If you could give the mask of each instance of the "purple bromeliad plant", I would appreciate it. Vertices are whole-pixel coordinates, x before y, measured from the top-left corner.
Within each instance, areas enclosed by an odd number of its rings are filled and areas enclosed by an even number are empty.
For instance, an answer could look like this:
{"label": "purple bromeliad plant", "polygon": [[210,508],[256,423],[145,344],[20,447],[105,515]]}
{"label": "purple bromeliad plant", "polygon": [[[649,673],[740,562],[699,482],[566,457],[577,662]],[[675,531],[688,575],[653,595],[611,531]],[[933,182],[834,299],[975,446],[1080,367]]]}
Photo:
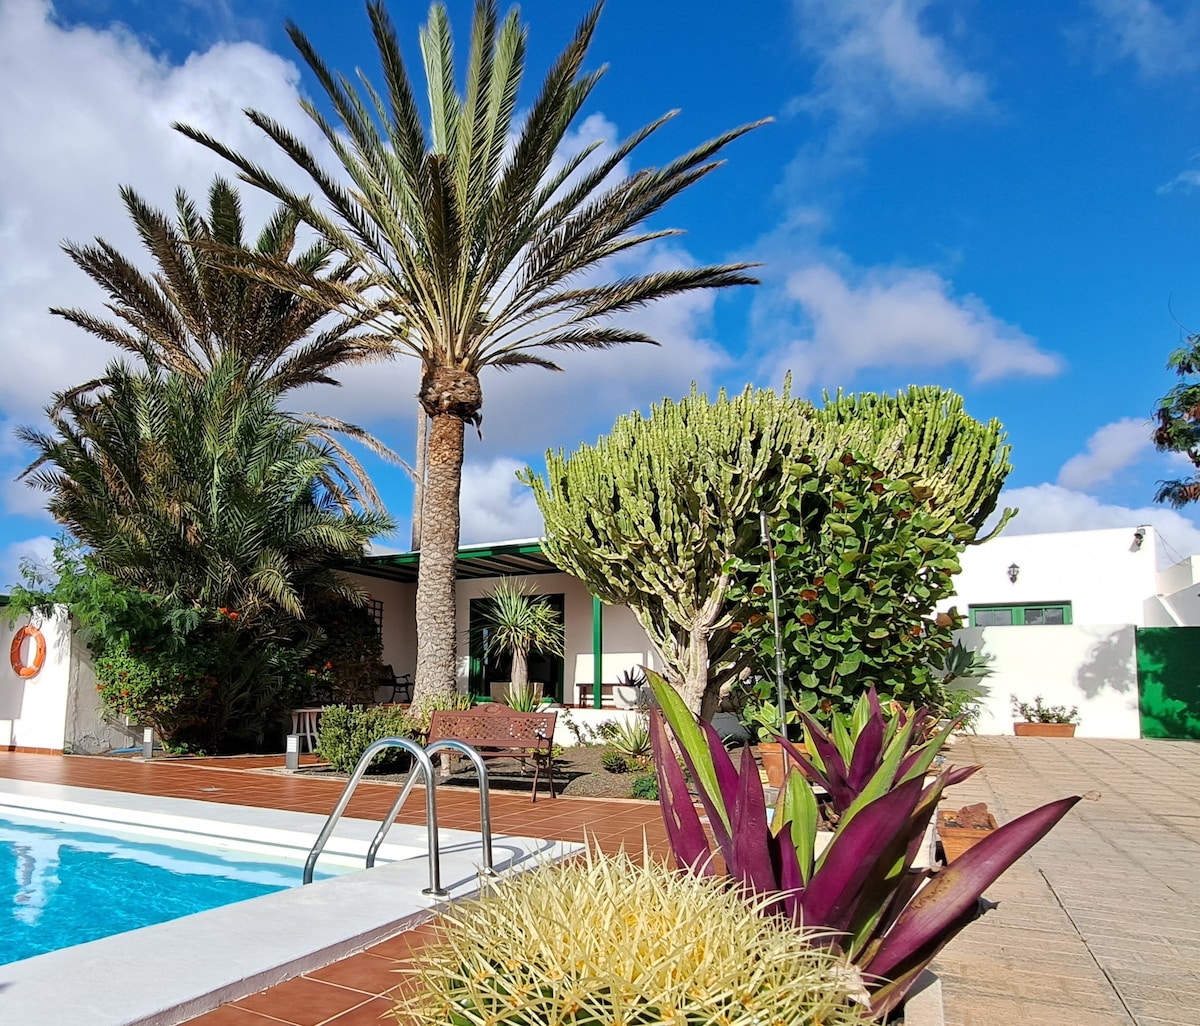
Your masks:
{"label": "purple bromeliad plant", "polygon": [[[716,874],[715,854],[668,738],[668,725],[694,783],[727,874],[750,894],[777,898],[765,909],[806,928],[825,931],[863,976],[874,1016],[881,1018],[900,1004],[924,968],[956,934],[988,908],[982,892],[1050,830],[1080,798],[1076,795],[1052,802],[1003,825],[943,869],[913,868],[928,826],[945,788],[969,776],[981,767],[944,768],[926,784],[926,776],[954,724],[929,736],[926,711],[886,714],[872,690],[848,717],[835,717],[830,732],[805,716],[807,754],[780,737],[794,763],[768,821],[765,794],[749,747],[743,748],[738,768],[709,723],[696,720],[673,689],[652,672],[647,675],[658,704],[651,718],[661,805],[677,865],[701,874]],[[815,853],[821,813],[811,783],[825,789],[834,833],[821,854]]]}

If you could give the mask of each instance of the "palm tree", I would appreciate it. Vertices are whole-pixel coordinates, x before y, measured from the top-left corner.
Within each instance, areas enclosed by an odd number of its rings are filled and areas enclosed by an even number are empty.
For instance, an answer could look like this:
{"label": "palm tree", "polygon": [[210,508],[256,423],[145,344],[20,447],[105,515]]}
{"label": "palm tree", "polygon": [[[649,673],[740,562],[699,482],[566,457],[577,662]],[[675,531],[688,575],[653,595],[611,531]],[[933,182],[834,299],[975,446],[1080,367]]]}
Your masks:
{"label": "palm tree", "polygon": [[[724,264],[605,279],[606,260],[678,233],[645,225],[670,199],[719,166],[715,154],[754,125],[731,130],[666,164],[621,178],[618,167],[673,114],[655,120],[603,155],[594,144],[574,154],[563,153],[563,139],[603,72],[582,70],[600,11],[594,6],[553,65],[524,117],[515,114],[525,61],[526,32],[514,7],[501,23],[494,0],[477,0],[464,93],[457,92],[450,23],[444,6],[434,4],[420,39],[431,117],[426,131],[392,21],[381,0],[370,0],[367,9],[386,84],[382,95],[360,74],[361,88],[329,69],[297,25],[288,24],[289,35],[327,95],[337,118],[332,122],[309,100],[301,104],[337,156],[337,171],[326,170],[302,140],[264,113],[248,110],[248,117],[315,183],[331,214],[257,164],[195,127],[174,127],[235,163],[242,178],[286,203],[355,264],[367,270],[377,301],[343,290],[338,306],[376,324],[398,348],[421,361],[420,403],[430,421],[425,467],[417,471],[423,488],[421,557],[416,600],[418,698],[453,691],[455,680],[455,565],[459,536],[459,496],[466,424],[479,424],[483,398],[479,375],[485,367],[561,369],[551,359],[556,351],[655,342],[647,333],[610,320],[660,298],[696,289],[754,283],[747,264]],[[273,266],[262,271],[274,282],[316,300],[319,292],[297,270]]]}
{"label": "palm tree", "polygon": [[119,362],[108,366],[102,394],[56,395],[50,414],[53,433],[18,428],[18,436],[38,454],[25,474],[33,485],[49,493],[48,511],[89,549],[94,566],[124,585],[162,598],[172,608],[235,610],[243,628],[304,618],[304,597],[320,593],[358,598],[353,586],[330,566],[359,558],[370,538],[393,527],[384,513],[345,511],[321,482],[336,457],[329,445],[311,437],[306,427],[277,409],[274,388],[246,388],[244,363],[224,355],[203,378],[154,371],[138,372]]}
{"label": "palm tree", "polygon": [[[150,371],[162,370],[200,382],[220,360],[235,359],[237,377],[246,389],[268,388],[278,395],[310,384],[339,384],[330,372],[336,367],[385,358],[393,352],[388,339],[364,329],[357,316],[340,317],[313,334],[329,312],[329,304],[308,299],[245,274],[245,265],[265,261],[289,267],[311,279],[314,287],[351,291],[359,287],[357,270],[324,239],[297,252],[299,218],[294,210],[282,205],[267,222],[252,248],[246,244],[239,196],[229,184],[218,176],[209,190],[207,218],[182,190],[176,192],[176,219],[150,206],[128,186],[120,193],[142,243],[156,264],[154,274],[146,274],[102,238],[89,247],[67,242],[63,247],[75,263],[106,291],[115,320],[105,320],[83,310],[55,308],[51,311],[139,359]],[[386,458],[399,459],[360,427],[326,416],[299,412],[291,415],[339,456],[323,472],[331,492],[345,506],[358,499],[380,507],[380,499],[356,457],[340,441],[339,434],[356,439]],[[104,376],[63,393],[63,401],[98,392],[112,383]]]}

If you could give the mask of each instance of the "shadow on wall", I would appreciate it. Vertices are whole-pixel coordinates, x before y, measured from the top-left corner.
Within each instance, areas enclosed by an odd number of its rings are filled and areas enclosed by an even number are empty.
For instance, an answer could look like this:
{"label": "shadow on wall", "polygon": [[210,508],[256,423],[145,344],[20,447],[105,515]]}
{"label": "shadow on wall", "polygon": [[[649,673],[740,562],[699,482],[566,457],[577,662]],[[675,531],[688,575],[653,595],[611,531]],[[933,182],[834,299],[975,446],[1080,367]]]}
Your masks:
{"label": "shadow on wall", "polygon": [[1094,699],[1105,689],[1124,694],[1132,690],[1134,678],[1132,673],[1134,653],[1124,630],[1110,634],[1090,647],[1085,656],[1085,660],[1076,673],[1076,684],[1088,699]]}

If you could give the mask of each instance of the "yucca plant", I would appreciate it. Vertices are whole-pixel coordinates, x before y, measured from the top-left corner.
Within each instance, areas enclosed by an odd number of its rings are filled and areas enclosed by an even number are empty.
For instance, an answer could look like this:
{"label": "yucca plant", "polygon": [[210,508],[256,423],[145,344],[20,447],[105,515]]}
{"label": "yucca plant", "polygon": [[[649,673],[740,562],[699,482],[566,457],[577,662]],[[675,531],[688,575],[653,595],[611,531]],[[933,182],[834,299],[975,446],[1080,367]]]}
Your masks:
{"label": "yucca plant", "polygon": [[616,1023],[743,1026],[821,1024],[832,1026],[865,1022],[862,983],[816,936],[758,916],[754,904],[715,881],[673,871],[644,854],[640,861],[590,850],[582,857],[510,876],[481,898],[452,905],[443,917],[440,941],[422,949],[420,961],[410,971],[418,985],[403,989],[396,1010],[398,1021],[476,1026],[606,1026]]}
{"label": "yucca plant", "polygon": [[653,749],[648,717],[640,715],[624,720],[614,721],[615,728],[607,746],[629,760],[636,762],[647,759],[651,756]]}
{"label": "yucca plant", "polygon": [[512,658],[509,693],[528,684],[528,658],[530,651],[535,649],[558,655],[562,654],[564,643],[564,629],[558,612],[541,597],[532,594],[511,578],[502,578],[492,590],[489,602],[482,618],[480,630],[485,651],[489,654],[509,653]]}
{"label": "yucca plant", "polygon": [[[957,933],[986,910],[981,893],[1039,840],[1081,799],[1077,795],[1049,803],[998,828],[950,865],[938,871],[912,868],[925,832],[945,788],[979,768],[943,769],[928,786],[924,779],[941,740],[922,741],[917,729],[925,716],[919,712],[889,723],[879,703],[868,698],[866,715],[855,727],[842,724],[836,741],[810,720],[805,723],[823,769],[789,745],[797,766],[782,786],[769,826],[763,787],[748,747],[737,768],[709,723],[695,720],[672,687],[652,672],[648,677],[659,707],[651,716],[663,816],[678,865],[701,875],[716,875],[713,853],[681,768],[672,753],[664,720],[670,726],[699,794],[728,875],[766,914],[832,932],[834,947],[858,968],[868,982],[872,1014],[881,1018],[899,1005],[926,965]],[[816,855],[818,805],[806,776],[826,786],[841,812],[830,843]]]}

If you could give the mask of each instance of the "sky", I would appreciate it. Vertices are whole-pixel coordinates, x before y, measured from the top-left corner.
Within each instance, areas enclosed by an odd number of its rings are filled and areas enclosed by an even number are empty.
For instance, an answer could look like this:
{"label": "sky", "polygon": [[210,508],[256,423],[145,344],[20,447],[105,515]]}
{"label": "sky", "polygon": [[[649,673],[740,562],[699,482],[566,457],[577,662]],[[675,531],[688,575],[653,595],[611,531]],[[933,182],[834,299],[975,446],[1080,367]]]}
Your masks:
{"label": "sky", "polygon": [[[790,371],[793,393],[819,399],[823,390],[888,391],[931,383],[960,391],[972,416],[1004,424],[1015,465],[1001,501],[1022,511],[1006,530],[1016,533],[1154,524],[1172,557],[1200,553],[1200,509],[1171,510],[1152,503],[1157,480],[1188,473],[1186,460],[1153,452],[1148,418],[1173,381],[1164,361],[1200,323],[1200,3],[1175,0],[1010,0],[784,0],[736,5],[713,1],[607,0],[587,66],[608,68],[569,137],[574,147],[599,138],[610,146],[669,109],[680,114],[632,155],[624,170],[659,165],[739,123],[774,119],[726,148],[726,165],[673,201],[651,224],[685,231],[613,268],[618,272],[735,260],[759,261],[760,286],[680,297],[638,313],[637,324],[663,344],[565,356],[564,373],[484,371],[483,438],[468,430],[462,505],[464,543],[537,536],[542,526],[535,503],[513,474],[525,465],[542,466],[545,450],[594,442],[622,414],[689,391],[780,385]],[[173,120],[192,124],[302,184],[273,146],[244,118],[243,107],[258,108],[315,144],[318,136],[298,102],[320,92],[283,30],[294,20],[332,68],[382,81],[363,6],[351,0],[0,0],[0,422],[0,591],[15,580],[21,558],[43,559],[59,530],[19,474],[31,459],[12,429],[39,425],[52,393],[90,379],[115,355],[109,346],[48,312],[53,305],[103,313],[103,292],[62,254],[60,243],[104,238],[134,260],[145,262],[118,196],[123,184],[167,210],[178,187],[201,199],[214,175],[235,176],[221,159],[170,129]],[[406,456],[415,446],[417,367],[406,360],[345,371],[340,388],[319,387],[293,397],[292,406],[361,422]],[[576,0],[529,0],[521,9],[530,31],[524,104],[586,10]],[[413,488],[403,472],[366,458],[399,530],[380,549],[407,549]],[[417,39],[426,4],[396,0],[390,5],[415,81],[423,82]],[[465,55],[472,5],[448,3],[461,53]],[[266,220],[272,203],[243,186],[250,228]]]}

